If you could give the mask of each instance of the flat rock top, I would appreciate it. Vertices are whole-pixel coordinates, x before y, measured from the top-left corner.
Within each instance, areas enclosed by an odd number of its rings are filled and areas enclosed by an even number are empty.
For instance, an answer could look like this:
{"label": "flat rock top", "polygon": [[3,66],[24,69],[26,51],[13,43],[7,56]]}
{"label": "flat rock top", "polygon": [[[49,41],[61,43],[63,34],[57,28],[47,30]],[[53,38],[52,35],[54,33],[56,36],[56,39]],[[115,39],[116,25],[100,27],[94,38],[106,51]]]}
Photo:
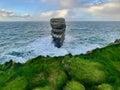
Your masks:
{"label": "flat rock top", "polygon": [[63,18],[53,18],[49,21],[52,23],[64,23],[65,25],[65,19]]}
{"label": "flat rock top", "polygon": [[50,22],[52,29],[65,29],[66,28],[65,19],[63,18],[52,18],[50,21]]}

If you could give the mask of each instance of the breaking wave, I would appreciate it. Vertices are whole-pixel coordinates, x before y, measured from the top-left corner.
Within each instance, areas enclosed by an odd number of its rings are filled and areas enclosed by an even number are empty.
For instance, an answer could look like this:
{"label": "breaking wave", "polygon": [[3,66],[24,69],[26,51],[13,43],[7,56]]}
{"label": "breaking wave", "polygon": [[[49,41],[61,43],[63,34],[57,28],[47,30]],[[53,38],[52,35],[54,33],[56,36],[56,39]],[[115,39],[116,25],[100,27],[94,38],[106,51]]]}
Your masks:
{"label": "breaking wave", "polygon": [[6,50],[1,56],[1,60],[2,60],[1,62],[3,63],[10,60],[11,59],[15,61],[16,62],[24,63],[29,59],[34,58],[40,55],[45,56],[52,56],[50,57],[59,56],[63,56],[70,53],[73,55],[84,53],[97,47],[101,47],[97,44],[95,44],[81,43],[81,44],[76,41],[78,40],[70,36],[66,36],[66,38],[62,47],[60,48],[56,48],[52,42],[52,40],[51,36],[46,37],[40,38],[34,41],[28,45],[23,47]]}

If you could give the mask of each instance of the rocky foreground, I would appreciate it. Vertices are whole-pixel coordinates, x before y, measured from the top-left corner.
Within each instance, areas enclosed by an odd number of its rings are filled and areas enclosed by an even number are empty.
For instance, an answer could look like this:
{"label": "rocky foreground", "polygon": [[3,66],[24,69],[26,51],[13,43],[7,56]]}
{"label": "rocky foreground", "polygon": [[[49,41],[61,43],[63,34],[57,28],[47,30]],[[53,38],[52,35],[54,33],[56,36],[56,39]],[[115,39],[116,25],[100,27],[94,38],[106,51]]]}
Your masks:
{"label": "rocky foreground", "polygon": [[120,43],[116,43],[100,49],[96,49],[84,55],[84,54],[73,56],[71,54],[61,57],[53,57],[55,58],[49,57],[44,57],[40,56],[36,58],[30,60],[24,64],[16,63],[15,64],[12,60],[9,62],[4,63],[6,64],[0,65],[0,90],[120,90]]}

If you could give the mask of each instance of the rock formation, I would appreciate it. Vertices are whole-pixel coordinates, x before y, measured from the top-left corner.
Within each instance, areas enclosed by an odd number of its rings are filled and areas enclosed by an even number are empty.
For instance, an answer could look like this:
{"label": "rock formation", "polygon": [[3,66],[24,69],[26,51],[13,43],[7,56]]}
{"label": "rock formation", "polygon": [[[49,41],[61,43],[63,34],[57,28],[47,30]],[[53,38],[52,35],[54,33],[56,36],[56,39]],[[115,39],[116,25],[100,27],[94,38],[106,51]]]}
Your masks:
{"label": "rock formation", "polygon": [[115,44],[120,43],[120,39],[116,39],[114,43],[117,43]]}
{"label": "rock formation", "polygon": [[51,26],[52,28],[51,33],[53,40],[54,45],[59,48],[62,46],[65,38],[65,32],[66,28],[65,19],[63,18],[52,18],[50,21]]}

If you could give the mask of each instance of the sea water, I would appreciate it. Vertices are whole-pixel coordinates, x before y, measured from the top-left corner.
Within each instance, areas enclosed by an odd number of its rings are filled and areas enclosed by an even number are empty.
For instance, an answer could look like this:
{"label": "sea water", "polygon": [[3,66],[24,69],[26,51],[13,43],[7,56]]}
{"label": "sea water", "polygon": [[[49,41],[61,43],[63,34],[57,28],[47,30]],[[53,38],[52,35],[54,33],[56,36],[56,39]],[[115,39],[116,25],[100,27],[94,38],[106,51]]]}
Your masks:
{"label": "sea water", "polygon": [[8,61],[12,59],[14,61],[23,63],[32,58],[34,58],[40,55],[45,56],[52,56],[50,57],[59,56],[63,56],[70,53],[73,55],[77,55],[82,53],[86,53],[86,52],[96,48],[100,48],[105,46],[112,42],[113,42],[117,39],[120,39],[120,22],[97,22],[93,21],[95,22],[66,22],[67,28],[66,26],[66,31],[65,40],[63,46],[60,48],[56,48],[52,42],[52,38],[50,34],[51,30],[51,28],[49,22],[0,22],[0,63],[3,63]]}

